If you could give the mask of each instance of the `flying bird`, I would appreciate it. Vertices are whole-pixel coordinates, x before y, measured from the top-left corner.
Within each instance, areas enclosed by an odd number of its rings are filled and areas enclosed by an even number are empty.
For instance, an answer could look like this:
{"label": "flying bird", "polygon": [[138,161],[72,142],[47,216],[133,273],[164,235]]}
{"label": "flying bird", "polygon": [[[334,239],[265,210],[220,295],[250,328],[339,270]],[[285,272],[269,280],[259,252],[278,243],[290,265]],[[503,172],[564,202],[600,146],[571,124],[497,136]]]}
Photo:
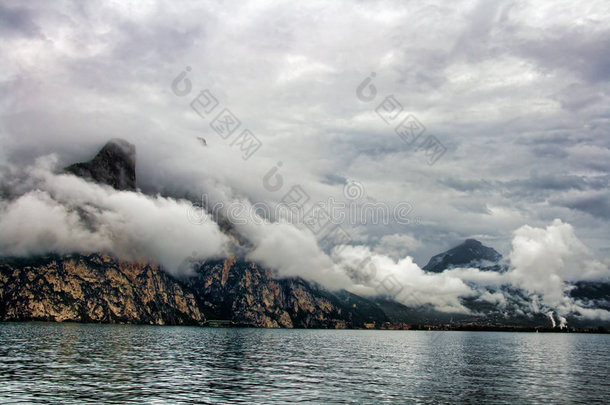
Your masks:
{"label": "flying bird", "polygon": [[197,137],[197,139],[204,145],[202,146],[207,146],[207,141],[202,137]]}

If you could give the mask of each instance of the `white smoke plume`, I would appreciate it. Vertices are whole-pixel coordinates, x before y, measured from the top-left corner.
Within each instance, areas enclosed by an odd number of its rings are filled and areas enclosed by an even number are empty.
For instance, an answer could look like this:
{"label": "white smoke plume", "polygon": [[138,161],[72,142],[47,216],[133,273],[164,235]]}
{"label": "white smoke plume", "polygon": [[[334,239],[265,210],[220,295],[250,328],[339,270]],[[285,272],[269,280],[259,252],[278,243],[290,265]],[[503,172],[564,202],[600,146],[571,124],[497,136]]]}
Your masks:
{"label": "white smoke plume", "polygon": [[551,312],[550,310],[547,314],[547,315],[551,321],[553,329],[554,328],[556,327],[556,323],[554,318],[552,310]]}

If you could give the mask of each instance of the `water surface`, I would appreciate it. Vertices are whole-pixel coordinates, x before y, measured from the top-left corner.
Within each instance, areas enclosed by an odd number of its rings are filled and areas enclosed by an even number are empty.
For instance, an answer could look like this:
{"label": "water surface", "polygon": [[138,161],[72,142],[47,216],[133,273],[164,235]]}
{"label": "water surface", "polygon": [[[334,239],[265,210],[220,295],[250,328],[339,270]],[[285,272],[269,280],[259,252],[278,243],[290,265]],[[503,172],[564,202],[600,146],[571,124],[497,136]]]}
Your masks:
{"label": "water surface", "polygon": [[35,323],[0,323],[0,402],[57,403],[198,403],[249,404],[306,402],[331,404],[390,403],[488,402],[493,403],[610,403],[610,335],[478,332],[232,329],[115,325]]}

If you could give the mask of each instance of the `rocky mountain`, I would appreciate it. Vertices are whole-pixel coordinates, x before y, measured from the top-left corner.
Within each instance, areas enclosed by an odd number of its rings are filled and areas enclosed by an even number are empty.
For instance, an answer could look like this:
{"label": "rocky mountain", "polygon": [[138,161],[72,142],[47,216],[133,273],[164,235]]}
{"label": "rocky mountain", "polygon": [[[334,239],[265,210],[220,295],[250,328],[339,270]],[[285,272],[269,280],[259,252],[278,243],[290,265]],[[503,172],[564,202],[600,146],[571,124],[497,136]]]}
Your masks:
{"label": "rocky mountain", "polygon": [[[460,315],[452,316],[452,321],[465,322],[470,322],[483,320],[490,324],[500,324],[520,326],[531,326],[544,324],[548,319],[549,308],[534,314],[527,310],[531,304],[528,294],[513,286],[507,284],[493,287],[489,286],[483,290],[490,294],[501,294],[505,300],[501,306],[493,302],[487,302],[476,297],[465,297],[461,299],[462,304],[477,316],[468,316]],[[433,256],[423,269],[429,272],[440,273],[448,269],[459,267],[471,267],[486,271],[504,272],[508,270],[508,265],[496,250],[486,246],[474,239],[467,239],[463,243],[440,254]],[[587,308],[596,308],[610,310],[610,281],[606,282],[579,281],[565,286],[566,290],[571,297],[578,300]],[[423,321],[429,323],[446,323],[447,314],[437,312],[429,308],[406,309],[398,311],[387,308],[393,308],[397,304],[389,302],[383,306],[386,313],[390,314],[392,320],[407,318],[411,321]],[[575,314],[567,317],[569,325],[580,327],[594,327],[598,323],[579,317]],[[483,288],[469,283],[474,290]]]}
{"label": "rocky mountain", "polygon": [[[333,293],[299,278],[276,279],[272,271],[250,262],[231,258],[195,264],[194,275],[177,280],[156,265],[123,261],[106,254],[99,253],[91,255],[53,255],[29,258],[0,258],[0,320],[35,320],[158,324],[202,324],[207,320],[221,320],[237,325],[261,327],[341,328],[362,327],[365,323],[384,322],[388,319],[375,303],[345,291]],[[68,166],[65,171],[119,190],[133,191],[137,189],[135,171],[135,146],[124,140],[114,138],[104,146],[91,161]],[[221,223],[221,227],[239,243],[239,239],[230,225]]]}
{"label": "rocky mountain", "polygon": [[610,311],[610,279],[603,282],[594,281],[579,281],[571,284],[569,293],[571,297],[578,299],[586,303],[589,308],[601,308]]}
{"label": "rocky mountain", "polygon": [[429,272],[440,273],[447,269],[458,267],[474,267],[482,270],[497,271],[503,271],[507,268],[501,265],[502,255],[492,248],[483,245],[480,241],[473,239],[467,239],[461,244],[443,253],[433,256],[423,269]]}
{"label": "rocky mountain", "polygon": [[103,184],[109,185],[119,190],[136,191],[136,159],[135,146],[123,139],[111,139],[90,161],[73,164],[65,168],[65,171],[90,180]]}
{"label": "rocky mountain", "polygon": [[105,254],[52,256],[34,258],[1,258],[0,263],[0,320],[26,320],[151,324],[202,325],[206,319],[228,321],[235,325],[259,327],[308,328],[357,328],[371,322],[384,322],[389,319],[374,303],[345,291],[333,293],[298,278],[276,279],[271,271],[253,263],[230,258],[198,264],[194,275],[177,280],[158,266],[144,263],[126,262]]}
{"label": "rocky mountain", "polygon": [[158,266],[144,263],[125,262],[104,254],[94,254],[89,256],[79,255],[59,256],[55,255],[33,258],[1,258],[0,263],[0,320],[28,320],[155,324],[171,324],[186,325],[201,324],[204,319],[194,295]]}
{"label": "rocky mountain", "polygon": [[[158,266],[148,263],[128,262],[101,252],[96,254],[49,255],[25,258],[0,257],[0,320],[30,320],[187,325],[213,323],[259,327],[303,328],[359,328],[391,324],[396,327],[405,324],[425,325],[458,323],[529,326],[549,323],[546,312],[540,312],[533,316],[523,309],[530,305],[529,297],[522,291],[509,286],[486,287],[489,297],[503,296],[503,305],[473,297],[464,297],[461,302],[472,313],[459,315],[440,312],[429,306],[408,307],[387,297],[364,298],[345,291],[328,291],[320,286],[300,278],[278,278],[273,270],[242,258],[232,257],[204,262],[191,262],[192,273],[177,279]],[[115,139],[107,143],[91,161],[68,166],[65,171],[124,191],[136,191],[135,146],[123,140]],[[433,257],[423,269],[428,272],[439,273],[455,267],[475,267],[485,271],[506,272],[507,266],[498,252],[474,239],[468,239],[461,244]],[[610,283],[579,282],[571,286],[570,294],[594,308],[610,308]],[[243,254],[250,243],[233,228],[230,222],[219,218],[222,231],[231,236]],[[568,319],[570,324],[578,324],[578,319]]]}
{"label": "rocky mountain", "polygon": [[345,291],[331,292],[300,278],[276,278],[271,270],[262,267],[255,263],[230,258],[223,260],[207,262],[198,266],[195,276],[185,280],[187,286],[192,289],[203,311],[208,319],[217,319],[230,320],[236,324],[262,327],[307,328],[344,328],[361,327],[368,322],[384,322],[388,320],[384,313],[372,302]]}

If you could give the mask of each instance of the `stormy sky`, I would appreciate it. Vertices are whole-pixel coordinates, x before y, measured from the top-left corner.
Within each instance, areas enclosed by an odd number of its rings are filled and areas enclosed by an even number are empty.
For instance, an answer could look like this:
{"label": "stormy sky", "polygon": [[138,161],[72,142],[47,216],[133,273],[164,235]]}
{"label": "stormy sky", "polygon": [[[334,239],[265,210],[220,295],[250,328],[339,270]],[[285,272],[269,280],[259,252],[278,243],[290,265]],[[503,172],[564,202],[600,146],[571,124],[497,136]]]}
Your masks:
{"label": "stormy sky", "polygon": [[[40,165],[57,168],[90,158],[110,138],[120,137],[136,144],[138,186],[146,193],[198,199],[203,194],[214,202],[240,201],[247,207],[260,203],[273,208],[297,185],[309,195],[309,204],[334,200],[360,206],[368,204],[407,208],[399,221],[391,215],[387,223],[341,221],[352,247],[334,255],[376,254],[387,268],[407,259],[423,266],[431,256],[472,237],[524,265],[512,272],[513,283],[529,285],[527,250],[519,242],[525,234],[542,241],[545,252],[532,263],[565,253],[553,240],[577,239],[577,251],[606,262],[610,254],[610,91],[610,5],[607,1],[567,2],[476,1],[266,2],[87,2],[5,1],[0,4],[0,143],[4,177],[27,167],[45,181],[56,201],[77,201],[81,187],[103,208],[118,210],[141,203],[150,210],[131,210],[132,225],[152,234],[168,227],[164,220],[156,229],[147,218],[158,218],[163,207],[167,222],[190,224],[184,201],[101,195],[95,187],[47,177]],[[284,269],[287,275],[301,274],[304,267],[330,268],[332,255],[319,252],[323,237],[314,237],[302,226],[245,224],[237,226],[255,242],[254,258]],[[60,225],[45,222],[56,209],[35,198],[9,210],[3,201],[4,231],[15,251],[26,252],[29,233],[15,234],[23,215],[30,217],[29,230],[70,227],[70,211],[66,211]],[[189,253],[197,248],[164,244],[176,236],[172,233],[141,251],[145,254],[160,249]],[[226,244],[218,229],[207,224],[206,255]],[[216,129],[213,121],[227,112],[241,124],[232,134]],[[466,290],[462,276],[446,286],[452,298]],[[401,137],[395,128],[402,122],[418,124],[412,136]],[[258,148],[244,150],[239,137],[254,136]],[[105,230],[140,240],[110,223]],[[53,239],[54,246],[68,249],[73,239]],[[173,231],[196,241],[200,231]],[[93,250],[106,247],[102,239],[82,249]],[[284,256],[277,248],[288,239],[292,245]],[[566,279],[563,262],[556,270]]]}

